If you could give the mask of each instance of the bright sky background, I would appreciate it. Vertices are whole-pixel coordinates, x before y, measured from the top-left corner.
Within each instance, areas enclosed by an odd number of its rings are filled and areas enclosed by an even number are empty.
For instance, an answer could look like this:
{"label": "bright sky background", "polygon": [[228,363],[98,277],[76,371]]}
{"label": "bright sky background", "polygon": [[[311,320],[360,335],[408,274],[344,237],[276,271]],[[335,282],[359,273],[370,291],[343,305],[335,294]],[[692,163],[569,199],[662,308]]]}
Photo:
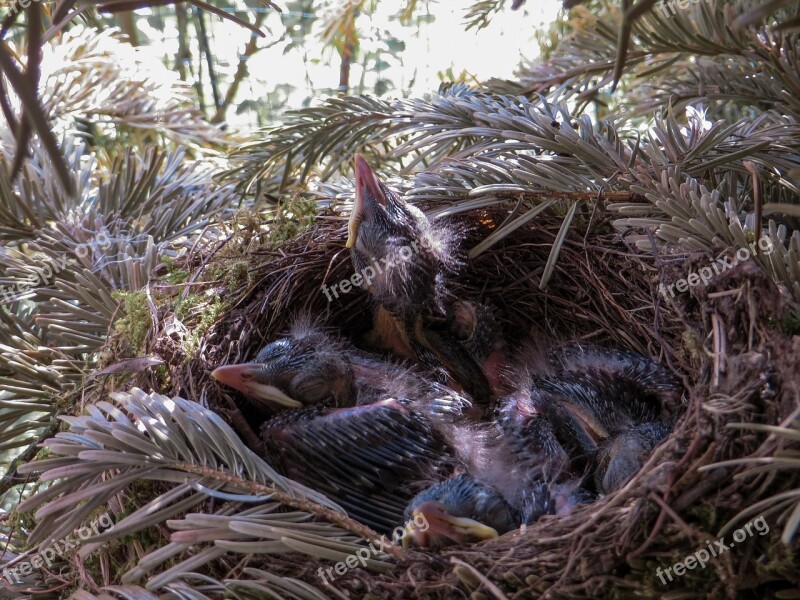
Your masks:
{"label": "bright sky background", "polygon": [[[362,15],[357,22],[363,49],[381,48],[388,32],[406,43],[400,66],[394,60],[386,71],[365,73],[357,60],[352,64],[350,82],[356,83],[364,76],[367,89],[372,89],[378,79],[389,79],[396,86],[384,95],[390,97],[418,95],[437,90],[441,80],[440,75],[450,68],[456,76],[465,71],[479,80],[511,76],[522,58],[534,58],[539,52],[534,36],[535,30],[546,27],[555,19],[561,4],[561,0],[529,0],[520,10],[510,11],[510,1],[503,11],[494,15],[488,27],[481,30],[464,31],[464,12],[473,3],[469,0],[429,0],[419,4],[434,17],[433,22],[407,28],[393,18],[404,4],[402,0],[379,0],[376,14],[370,16]],[[289,83],[296,88],[288,96],[289,107],[300,107],[310,96],[314,99],[331,94],[338,84],[340,59],[337,53],[327,50],[323,53],[318,37],[321,24],[317,21],[304,47],[284,52],[291,40],[286,40],[258,52],[248,63],[250,77],[240,88],[237,100],[251,99],[268,104],[266,93],[277,85]],[[206,15],[212,36],[211,45],[224,81],[229,81],[236,69],[239,54],[247,40],[249,32],[233,23]],[[169,28],[164,34],[149,27],[146,21],[140,21],[143,31],[160,46],[157,51],[174,63],[177,47],[177,31]],[[274,42],[285,30],[278,14],[270,14],[266,20],[267,39],[260,44]],[[246,112],[237,116],[232,109],[228,114],[228,122],[243,129],[255,126],[254,113]]]}

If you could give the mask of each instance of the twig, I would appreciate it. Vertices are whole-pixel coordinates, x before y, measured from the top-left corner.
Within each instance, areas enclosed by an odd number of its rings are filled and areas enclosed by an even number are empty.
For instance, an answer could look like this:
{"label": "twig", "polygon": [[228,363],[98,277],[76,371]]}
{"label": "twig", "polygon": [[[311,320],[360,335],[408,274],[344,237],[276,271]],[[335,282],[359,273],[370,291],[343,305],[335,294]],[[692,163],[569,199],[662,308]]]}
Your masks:
{"label": "twig", "polygon": [[178,32],[178,49],[175,60],[175,66],[181,81],[187,81],[187,64],[191,72],[191,52],[186,42],[188,38],[188,9],[185,3],[179,2],[175,4],[175,13]]}
{"label": "twig", "polygon": [[692,529],[669,505],[656,494],[653,492],[649,492],[648,497],[659,505],[666,514],[670,516],[675,523],[680,527],[689,538],[696,537],[696,533]]}
{"label": "twig", "polygon": [[[221,104],[216,107],[215,113],[211,119],[211,123],[220,123],[224,121],[226,116],[227,111],[234,99],[241,83],[248,74],[247,62],[253,55],[261,49],[258,45],[258,37],[251,33],[249,41],[245,46],[244,52],[240,55],[237,70],[231,83],[226,92],[225,97]],[[254,26],[260,28],[267,14],[266,12],[257,12]]]}
{"label": "twig", "polygon": [[17,468],[23,463],[27,463],[33,459],[36,455],[40,444],[55,435],[59,427],[59,422],[54,415],[51,418],[47,428],[41,433],[37,440],[32,443],[19,455],[11,462],[6,473],[0,482],[0,497],[13,486],[17,484]]}
{"label": "twig", "polygon": [[212,55],[211,55],[203,13],[198,7],[195,7],[195,14],[197,21],[198,34],[201,52],[205,54],[209,76],[210,83],[214,100],[215,111],[221,105],[218,82],[215,71],[214,71]]}
{"label": "twig", "polygon": [[451,557],[450,562],[465,568],[478,579],[481,583],[493,596],[499,600],[508,600],[508,596],[504,594],[501,590],[484,575],[473,566],[455,557]]}

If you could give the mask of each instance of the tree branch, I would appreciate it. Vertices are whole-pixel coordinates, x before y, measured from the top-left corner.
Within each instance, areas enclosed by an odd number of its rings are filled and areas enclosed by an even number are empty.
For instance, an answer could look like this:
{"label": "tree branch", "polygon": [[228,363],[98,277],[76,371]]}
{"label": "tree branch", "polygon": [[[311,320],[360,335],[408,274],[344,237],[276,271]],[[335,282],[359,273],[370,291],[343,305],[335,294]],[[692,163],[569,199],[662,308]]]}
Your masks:
{"label": "tree branch", "polygon": [[[238,66],[232,82],[227,91],[224,100],[217,106],[214,114],[211,119],[211,123],[220,123],[225,120],[227,111],[233,102],[240,85],[248,73],[247,62],[254,54],[260,50],[257,36],[251,34],[249,41],[245,46],[244,52],[240,56]],[[256,14],[254,26],[260,28],[265,18],[267,13],[261,11]]]}

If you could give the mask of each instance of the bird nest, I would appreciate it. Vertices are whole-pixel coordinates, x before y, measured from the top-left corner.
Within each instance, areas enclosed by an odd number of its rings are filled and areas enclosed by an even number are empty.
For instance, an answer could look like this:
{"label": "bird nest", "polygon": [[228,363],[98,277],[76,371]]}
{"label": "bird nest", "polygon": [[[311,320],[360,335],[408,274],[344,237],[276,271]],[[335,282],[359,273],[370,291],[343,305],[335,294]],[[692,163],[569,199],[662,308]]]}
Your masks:
{"label": "bird nest", "polygon": [[[781,539],[780,503],[768,500],[797,486],[791,472],[755,468],[767,458],[789,452],[790,438],[749,425],[793,426],[800,396],[800,337],[783,333],[787,309],[778,290],[753,261],[743,263],[671,299],[658,292],[659,283],[670,283],[707,264],[712,257],[642,254],[615,233],[569,232],[545,291],[539,284],[561,220],[553,216],[519,229],[470,262],[458,279],[459,293],[496,306],[509,336],[532,332],[555,340],[578,339],[598,344],[628,348],[658,359],[685,385],[685,408],[668,440],[658,446],[639,473],[622,490],[564,516],[546,516],[530,526],[477,545],[397,553],[396,568],[380,573],[354,568],[335,580],[335,588],[352,598],[406,598],[653,597],[690,590],[693,596],[738,597],[746,591],[764,598],[800,583],[796,554]],[[266,343],[285,333],[296,314],[310,313],[353,337],[363,332],[370,310],[368,294],[358,289],[328,301],[320,286],[350,278],[352,270],[341,219],[321,217],[313,227],[276,248],[249,249],[246,257],[226,254],[224,245],[186,259],[194,294],[203,289],[234,299],[198,339],[192,358],[163,323],[149,341],[149,353],[168,361],[169,380],[140,373],[137,384],[197,400],[222,415],[256,451],[259,442],[246,413],[208,375],[216,366],[249,360]],[[679,576],[673,569],[668,580],[663,571],[765,512],[770,534],[752,533],[742,543]],[[321,586],[316,572],[321,563],[299,554],[252,557],[250,565]],[[509,211],[471,212],[459,217],[469,249],[502,224]]]}

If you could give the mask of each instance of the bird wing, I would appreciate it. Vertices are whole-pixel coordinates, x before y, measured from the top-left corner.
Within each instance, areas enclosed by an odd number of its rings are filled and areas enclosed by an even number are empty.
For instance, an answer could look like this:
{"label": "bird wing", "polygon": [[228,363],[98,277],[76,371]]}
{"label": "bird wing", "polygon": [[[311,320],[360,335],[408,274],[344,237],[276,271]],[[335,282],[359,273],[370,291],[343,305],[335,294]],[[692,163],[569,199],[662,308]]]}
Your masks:
{"label": "bird wing", "polygon": [[373,404],[377,401],[389,398],[394,398],[413,411],[438,422],[452,422],[463,416],[471,407],[471,402],[466,396],[435,380],[431,374],[424,375],[416,368],[407,364],[390,362],[365,353],[352,353],[351,362],[358,389],[357,405]]}
{"label": "bird wing", "polygon": [[663,409],[670,414],[674,414],[680,408],[683,389],[677,380],[666,368],[650,358],[629,350],[604,348],[595,346],[572,343],[556,349],[550,354],[557,375],[567,379],[574,373],[586,373],[591,377],[596,377],[598,385],[610,386],[609,389],[616,392],[620,387],[629,394],[635,394],[649,397],[659,404],[659,410]]}
{"label": "bird wing", "polygon": [[437,470],[444,469],[447,462],[443,440],[427,419],[395,400],[387,400],[376,404],[340,409],[317,410],[306,414],[274,419],[264,424],[262,433],[267,449],[267,460],[293,478],[323,493],[345,509],[351,517],[379,531],[386,532],[402,523],[405,506],[418,490],[419,482],[431,478]]}

